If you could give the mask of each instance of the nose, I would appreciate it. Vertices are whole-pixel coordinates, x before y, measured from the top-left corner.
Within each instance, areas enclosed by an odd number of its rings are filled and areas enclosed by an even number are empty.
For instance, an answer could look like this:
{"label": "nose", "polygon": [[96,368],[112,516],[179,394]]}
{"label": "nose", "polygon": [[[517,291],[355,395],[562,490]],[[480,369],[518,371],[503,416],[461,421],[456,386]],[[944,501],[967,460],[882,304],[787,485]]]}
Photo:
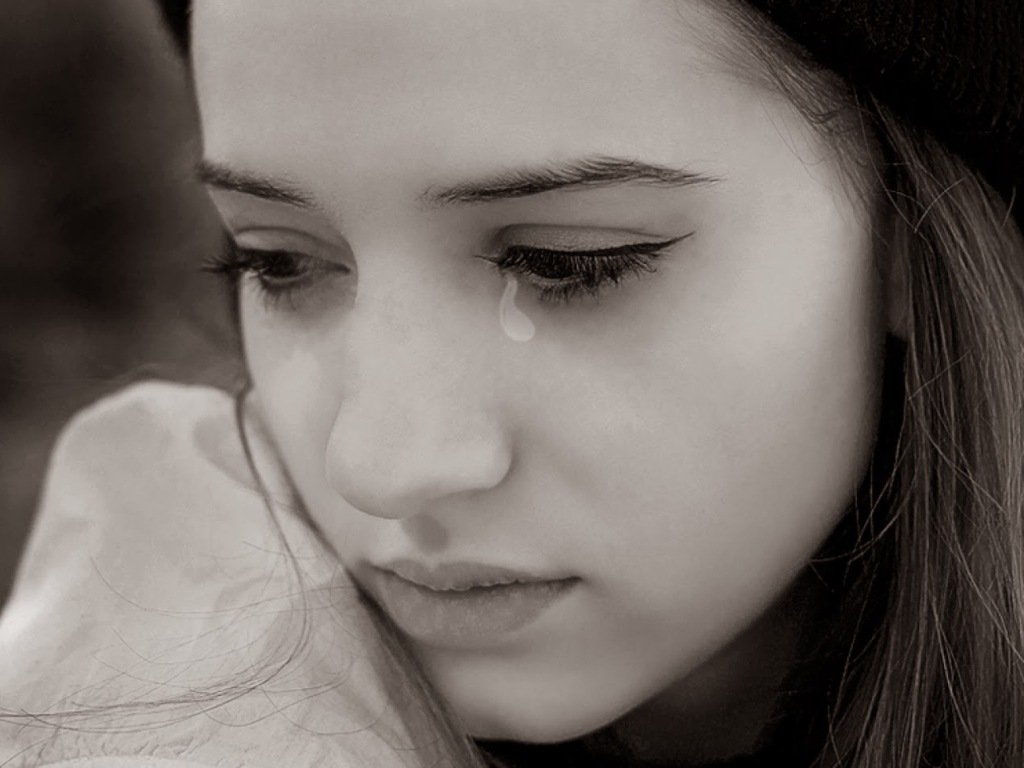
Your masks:
{"label": "nose", "polygon": [[489,344],[482,344],[471,318],[459,316],[458,304],[433,302],[431,311],[419,311],[410,303],[365,301],[356,305],[348,319],[340,362],[346,367],[345,384],[327,447],[326,474],[329,485],[350,504],[367,514],[387,519],[405,519],[453,497],[481,492],[499,486],[513,462],[507,433],[500,417],[491,366],[487,362]]}

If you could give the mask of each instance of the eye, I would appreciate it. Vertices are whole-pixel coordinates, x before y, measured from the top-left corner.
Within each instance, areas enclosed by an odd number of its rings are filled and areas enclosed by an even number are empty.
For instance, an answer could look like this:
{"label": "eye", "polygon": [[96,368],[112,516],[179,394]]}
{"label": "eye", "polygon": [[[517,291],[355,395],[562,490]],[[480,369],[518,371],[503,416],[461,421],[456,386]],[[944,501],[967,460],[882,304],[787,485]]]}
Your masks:
{"label": "eye", "polygon": [[534,246],[512,245],[497,253],[478,256],[496,267],[501,273],[514,275],[537,289],[541,301],[554,304],[566,303],[583,296],[597,296],[617,286],[627,278],[656,272],[655,262],[670,248],[693,234],[691,233],[665,241],[632,243],[602,249],[575,251],[557,250]]}
{"label": "eye", "polygon": [[299,294],[311,289],[330,277],[350,274],[350,269],[341,264],[294,251],[242,248],[229,237],[222,252],[203,267],[208,271],[224,275],[237,284],[244,278],[250,278],[271,307],[284,299],[290,299],[292,309]]}

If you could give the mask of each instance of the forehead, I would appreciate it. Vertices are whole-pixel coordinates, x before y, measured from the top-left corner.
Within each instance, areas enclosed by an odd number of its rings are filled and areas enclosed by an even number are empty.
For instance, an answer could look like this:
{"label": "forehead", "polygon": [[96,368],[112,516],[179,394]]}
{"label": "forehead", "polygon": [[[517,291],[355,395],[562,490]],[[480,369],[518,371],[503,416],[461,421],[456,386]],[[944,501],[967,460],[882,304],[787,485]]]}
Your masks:
{"label": "forehead", "polygon": [[272,165],[286,145],[292,172],[297,161],[321,165],[325,153],[342,158],[353,173],[371,145],[376,164],[385,156],[399,169],[411,161],[447,160],[457,146],[460,160],[515,163],[568,152],[593,151],[639,155],[670,142],[699,145],[700,135],[723,130],[700,119],[724,74],[699,43],[725,34],[720,22],[695,0],[515,0],[373,0],[197,0],[193,26],[193,57],[208,155],[251,162],[253,157],[231,157],[245,151]]}

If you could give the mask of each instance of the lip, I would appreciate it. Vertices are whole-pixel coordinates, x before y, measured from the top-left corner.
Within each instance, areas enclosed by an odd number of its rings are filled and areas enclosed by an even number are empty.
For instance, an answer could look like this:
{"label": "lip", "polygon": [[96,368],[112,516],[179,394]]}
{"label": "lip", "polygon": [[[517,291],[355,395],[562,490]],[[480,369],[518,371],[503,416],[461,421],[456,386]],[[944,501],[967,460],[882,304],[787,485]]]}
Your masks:
{"label": "lip", "polygon": [[516,583],[538,583],[563,580],[563,576],[543,576],[520,570],[504,567],[471,562],[452,562],[430,567],[414,560],[402,559],[391,561],[375,568],[395,575],[416,585],[435,591],[463,591],[479,588],[508,585]]}
{"label": "lip", "polygon": [[400,560],[368,568],[365,573],[370,590],[400,629],[413,639],[428,645],[450,648],[469,648],[494,644],[533,623],[554,603],[569,592],[580,581],[577,577],[541,576],[518,570],[474,563],[449,563],[434,568],[409,560]]}

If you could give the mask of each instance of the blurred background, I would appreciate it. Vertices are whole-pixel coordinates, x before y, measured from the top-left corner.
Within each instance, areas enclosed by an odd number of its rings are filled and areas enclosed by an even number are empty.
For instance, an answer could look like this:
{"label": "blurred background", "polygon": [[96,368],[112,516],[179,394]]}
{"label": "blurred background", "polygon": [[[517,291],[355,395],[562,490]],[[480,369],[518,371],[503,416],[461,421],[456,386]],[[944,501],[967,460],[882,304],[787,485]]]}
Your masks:
{"label": "blurred background", "polygon": [[160,10],[148,0],[19,0],[0,4],[0,505],[0,604],[6,598],[43,482],[48,456],[63,423],[82,406],[135,380],[155,377],[233,387],[241,375],[224,286],[200,267],[219,242],[219,223],[191,171],[199,152],[197,121],[185,65],[165,30]]}

